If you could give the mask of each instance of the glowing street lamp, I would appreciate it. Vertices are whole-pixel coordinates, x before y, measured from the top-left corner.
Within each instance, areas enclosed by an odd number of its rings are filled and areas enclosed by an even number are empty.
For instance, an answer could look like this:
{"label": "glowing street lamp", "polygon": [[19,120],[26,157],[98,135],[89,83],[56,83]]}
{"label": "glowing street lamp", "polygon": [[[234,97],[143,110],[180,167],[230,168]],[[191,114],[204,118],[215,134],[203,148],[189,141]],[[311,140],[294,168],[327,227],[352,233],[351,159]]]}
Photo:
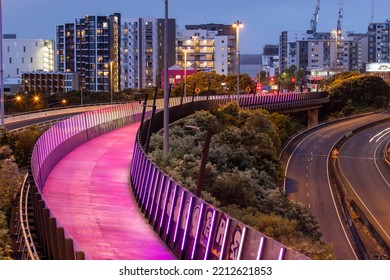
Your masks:
{"label": "glowing street lamp", "polygon": [[237,101],[239,104],[239,90],[240,92],[239,85],[240,67],[240,51],[239,38],[240,28],[243,27],[243,23],[238,20],[233,24],[233,28],[236,28],[236,64],[237,82]]}

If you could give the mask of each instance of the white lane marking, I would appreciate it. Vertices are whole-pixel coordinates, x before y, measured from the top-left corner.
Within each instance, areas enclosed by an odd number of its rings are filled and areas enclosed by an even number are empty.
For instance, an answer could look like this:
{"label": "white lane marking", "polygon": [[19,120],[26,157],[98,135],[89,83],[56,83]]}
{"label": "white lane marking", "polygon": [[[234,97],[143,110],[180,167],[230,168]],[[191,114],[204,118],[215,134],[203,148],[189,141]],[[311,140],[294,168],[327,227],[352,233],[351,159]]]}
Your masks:
{"label": "white lane marking", "polygon": [[346,231],[340,214],[337,206],[333,192],[330,181],[329,172],[329,160],[331,157],[331,153],[332,151],[330,149],[326,162],[326,170],[328,185],[332,199],[337,215],[339,221],[342,229],[344,233],[346,239],[350,247],[350,248],[354,255],[356,259],[359,259],[349,239]]}
{"label": "white lane marking", "polygon": [[[329,160],[331,151],[330,150],[327,156],[326,169],[328,184],[329,187],[331,192],[333,203],[335,207],[336,212],[338,216],[339,221],[343,231],[346,239],[356,259],[358,259],[358,258],[354,249],[350,241],[346,232],[337,207],[336,208],[336,204],[333,193],[331,189],[330,183],[329,172],[329,167],[328,169],[329,164],[328,162]],[[291,160],[296,151],[303,142],[314,134],[316,132],[313,132],[308,134],[304,139],[300,141],[291,154],[287,162],[285,170],[284,187],[284,192],[286,189],[286,184],[288,167]],[[308,204],[308,208],[310,209],[312,205]],[[315,144],[314,149],[316,149],[317,145],[316,146]],[[308,178],[308,174],[306,174],[306,178]]]}
{"label": "white lane marking", "polygon": [[308,191],[307,194],[308,199],[310,195]]}
{"label": "white lane marking", "polygon": [[347,182],[350,187],[355,194],[356,196],[362,204],[366,209],[369,214],[370,214],[373,219],[377,224],[379,227],[383,232],[388,239],[390,239],[390,237],[383,228],[375,217],[369,209],[365,204],[353,187],[346,176],[343,175]]}
{"label": "white lane marking", "polygon": [[390,128],[386,128],[388,129],[385,129],[375,135],[371,138],[370,137],[369,143],[370,143],[377,137],[383,134],[384,133],[388,134],[386,132],[390,130]]}
{"label": "white lane marking", "polygon": [[[383,139],[377,146],[374,152],[373,160],[374,160],[375,165],[378,171],[382,178],[389,188],[390,188],[390,184],[389,183],[381,171],[377,163],[376,159],[376,155],[379,148],[382,144],[383,142],[387,140],[388,139]],[[384,158],[380,157],[381,160],[384,160],[382,159]]]}
{"label": "white lane marking", "polygon": [[374,142],[378,143],[377,142],[388,134],[390,133],[390,131],[389,131],[385,133],[381,136]]}

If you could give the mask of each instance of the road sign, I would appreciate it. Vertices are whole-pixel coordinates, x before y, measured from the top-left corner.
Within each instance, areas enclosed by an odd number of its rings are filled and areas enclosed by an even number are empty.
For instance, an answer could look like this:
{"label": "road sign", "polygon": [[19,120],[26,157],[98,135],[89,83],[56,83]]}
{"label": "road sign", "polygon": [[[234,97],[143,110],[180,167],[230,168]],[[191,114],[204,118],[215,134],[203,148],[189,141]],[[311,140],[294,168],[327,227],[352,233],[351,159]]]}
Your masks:
{"label": "road sign", "polygon": [[332,153],[332,157],[333,159],[337,159],[339,155],[339,151],[337,149],[333,149]]}

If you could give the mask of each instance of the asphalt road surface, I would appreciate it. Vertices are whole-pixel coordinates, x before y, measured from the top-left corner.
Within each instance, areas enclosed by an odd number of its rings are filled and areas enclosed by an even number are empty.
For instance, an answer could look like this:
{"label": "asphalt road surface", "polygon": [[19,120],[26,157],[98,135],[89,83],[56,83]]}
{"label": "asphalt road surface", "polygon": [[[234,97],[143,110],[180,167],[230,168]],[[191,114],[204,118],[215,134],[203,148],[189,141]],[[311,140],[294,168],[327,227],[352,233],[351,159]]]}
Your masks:
{"label": "asphalt road surface", "polygon": [[326,242],[333,244],[336,258],[349,260],[353,259],[357,259],[357,255],[350,240],[348,232],[345,226],[345,222],[342,218],[336,206],[335,199],[336,194],[332,190],[330,186],[330,179],[328,173],[328,161],[329,155],[334,144],[345,135],[349,133],[354,129],[366,124],[382,119],[390,118],[390,112],[386,112],[377,114],[335,122],[314,129],[302,134],[298,137],[286,148],[281,157],[286,166],[285,179],[285,187],[286,193],[291,200],[301,202],[317,219],[321,231]]}
{"label": "asphalt road surface", "polygon": [[384,161],[384,153],[385,147],[390,138],[390,120],[388,123],[380,124],[365,130],[355,135],[346,142],[340,150],[339,162],[342,171],[353,191],[354,199],[379,234],[389,247],[390,245],[390,176],[389,168]]}

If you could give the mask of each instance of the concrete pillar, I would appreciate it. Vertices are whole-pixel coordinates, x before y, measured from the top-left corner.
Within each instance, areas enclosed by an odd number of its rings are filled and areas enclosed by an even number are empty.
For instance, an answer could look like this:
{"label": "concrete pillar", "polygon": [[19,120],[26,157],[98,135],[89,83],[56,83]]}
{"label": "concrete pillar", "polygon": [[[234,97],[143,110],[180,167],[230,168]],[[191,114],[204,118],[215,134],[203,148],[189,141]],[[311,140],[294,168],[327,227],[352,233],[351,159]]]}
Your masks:
{"label": "concrete pillar", "polygon": [[318,124],[318,114],[319,110],[317,109],[311,109],[313,110],[308,110],[308,127],[310,127],[314,125]]}

